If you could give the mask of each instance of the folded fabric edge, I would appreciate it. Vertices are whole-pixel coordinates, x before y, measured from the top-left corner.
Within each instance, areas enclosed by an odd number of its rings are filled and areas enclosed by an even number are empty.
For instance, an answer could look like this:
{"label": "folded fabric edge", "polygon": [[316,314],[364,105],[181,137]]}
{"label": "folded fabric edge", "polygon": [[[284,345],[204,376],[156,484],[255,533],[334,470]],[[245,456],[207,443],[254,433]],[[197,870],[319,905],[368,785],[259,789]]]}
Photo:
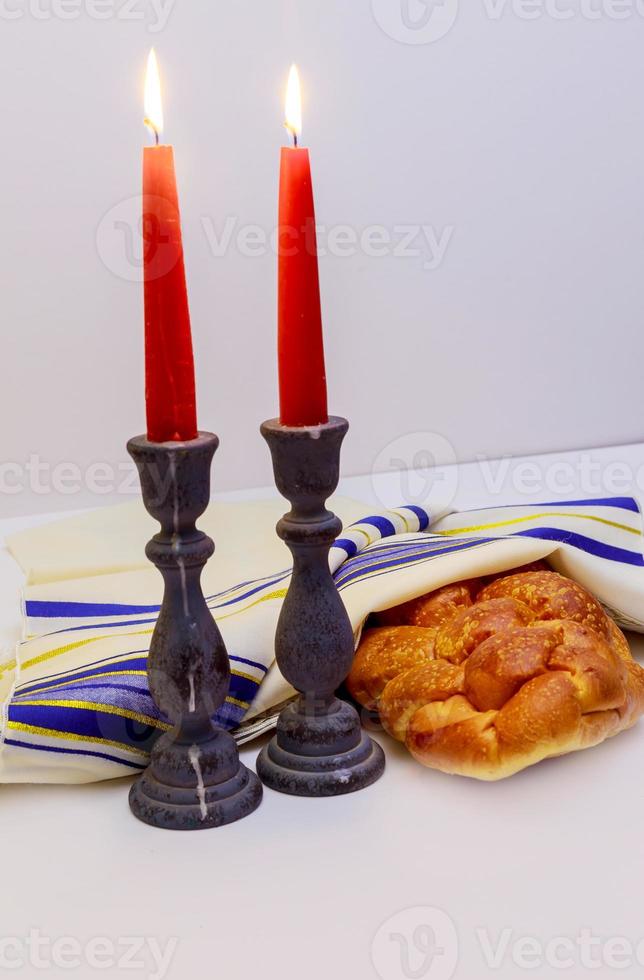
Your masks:
{"label": "folded fabric edge", "polygon": [[[20,641],[17,641],[12,654],[4,650],[0,662],[0,759],[1,759],[7,731],[9,706],[15,692],[20,672],[20,659],[19,655]],[[8,657],[5,661],[5,652]]]}

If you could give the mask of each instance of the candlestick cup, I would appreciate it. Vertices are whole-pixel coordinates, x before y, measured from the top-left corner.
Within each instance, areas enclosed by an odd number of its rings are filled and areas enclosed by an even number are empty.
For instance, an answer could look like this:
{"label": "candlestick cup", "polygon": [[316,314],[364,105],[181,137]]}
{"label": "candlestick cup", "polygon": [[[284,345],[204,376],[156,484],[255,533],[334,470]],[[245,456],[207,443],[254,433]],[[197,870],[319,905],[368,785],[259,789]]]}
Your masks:
{"label": "candlestick cup", "polygon": [[193,441],[154,443],[142,435],[129,441],[128,450],[138,468],[145,507],[162,528],[148,543],[146,553],[162,574],[165,588],[160,613],[152,637],[147,666],[151,697],[162,712],[175,726],[159,738],[152,750],[150,765],[132,786],[129,803],[134,814],[145,823],[166,829],[193,830],[224,825],[250,814],[261,802],[262,788],[257,776],[241,764],[233,737],[210,720],[227,696],[231,670],[222,637],[203,596],[200,580],[202,569],[215,550],[212,540],[195,526],[209,501],[211,463],[219,441],[216,435],[202,432]]}
{"label": "candlestick cup", "polygon": [[354,639],[351,624],[329,568],[329,549],[342,528],[341,521],[326,508],[326,501],[337,488],[341,445],[349,425],[345,419],[334,417],[320,426],[288,427],[273,419],[260,427],[271,452],[277,489],[291,504],[291,510],[277,524],[277,534],[287,543],[294,560],[290,586],[280,614],[275,639],[276,660],[282,673],[300,695],[280,713],[275,737],[260,753],[256,767],[260,777],[267,786],[280,792],[303,796],[333,796],[357,791],[375,782],[385,769],[382,749],[362,731],[359,716],[352,706],[336,698],[334,693],[349,673],[354,653]]}

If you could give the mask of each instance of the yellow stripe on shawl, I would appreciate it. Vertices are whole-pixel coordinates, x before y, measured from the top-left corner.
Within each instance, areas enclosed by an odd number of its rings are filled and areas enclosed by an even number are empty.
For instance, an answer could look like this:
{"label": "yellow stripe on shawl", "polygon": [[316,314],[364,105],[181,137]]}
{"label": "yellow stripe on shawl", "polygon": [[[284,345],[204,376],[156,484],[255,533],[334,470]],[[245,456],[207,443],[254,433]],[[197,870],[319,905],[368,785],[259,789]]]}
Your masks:
{"label": "yellow stripe on shawl", "polygon": [[[35,683],[43,683],[54,680],[58,678],[62,680],[68,678],[68,676],[76,674],[81,670],[88,669],[99,664],[94,663],[86,665],[88,667],[77,666],[37,678],[37,681],[26,681],[15,688],[18,692],[25,687],[28,687]],[[128,653],[116,654],[112,657],[105,658],[100,664],[116,667],[122,662],[132,660],[133,654],[130,650]],[[138,657],[146,658],[147,652],[135,655]]]}
{"label": "yellow stripe on shawl", "polygon": [[250,705],[250,703],[245,701],[240,700],[231,696],[226,696],[226,702],[237,706],[243,708],[247,709]]}
{"label": "yellow stripe on shawl", "polygon": [[[99,678],[109,677],[132,676],[146,676],[147,671],[143,670],[124,670],[122,671],[112,671],[92,674],[82,677],[78,677],[65,681],[50,685],[48,680],[43,679],[40,686],[34,686],[38,682],[31,682],[24,686],[30,687],[29,695],[37,694],[42,690],[52,691],[72,685],[82,683]],[[20,687],[16,691],[16,698],[20,698]]]}
{"label": "yellow stripe on shawl", "polygon": [[236,609],[224,615],[217,615],[216,620],[218,622],[244,613],[248,610],[264,602],[277,599],[285,599],[287,592],[287,588],[279,589],[258,598],[249,604],[240,609]]}
{"label": "yellow stripe on shawl", "polygon": [[[15,731],[19,731],[24,733],[59,738],[66,741],[71,741],[84,742],[114,747],[128,753],[135,754],[147,758],[149,754],[147,751],[135,748],[127,744],[113,740],[106,739],[50,729],[14,721],[9,721],[7,727]],[[36,744],[33,748],[39,748]]]}
{"label": "yellow stripe on shawl", "polygon": [[391,513],[395,514],[400,517],[404,524],[407,533],[413,533],[408,521],[405,515],[400,510],[396,509],[392,509]]}
{"label": "yellow stripe on shawl", "polygon": [[486,524],[463,527],[445,530],[433,530],[432,533],[443,536],[451,536],[470,532],[485,531],[493,529],[550,517],[560,517],[567,518],[572,517],[582,520],[589,520],[628,532],[637,536],[641,536],[642,532],[635,528],[592,515],[587,514],[556,512],[545,512]]}
{"label": "yellow stripe on shawl", "polygon": [[[53,658],[70,652],[101,640],[110,638],[110,634],[101,634],[101,635],[84,639],[73,643],[66,644],[27,660],[22,665],[22,671]],[[140,631],[132,631],[125,633],[112,634],[112,636],[137,636],[150,635],[154,629]]]}
{"label": "yellow stripe on shawl", "polygon": [[[173,726],[152,717],[117,706],[97,702],[74,700],[38,699],[20,700],[19,702],[20,707],[31,706],[59,707],[80,710],[87,710],[115,715],[132,720],[144,725],[159,728],[168,732]],[[228,696],[226,702],[242,707],[248,708],[250,703]]]}
{"label": "yellow stripe on shawl", "polygon": [[124,708],[97,702],[74,700],[38,699],[34,700],[20,700],[20,707],[29,706],[35,706],[56,707],[85,710],[115,715],[135,721],[143,725],[159,728],[165,731],[170,730],[173,726],[152,717]]}
{"label": "yellow stripe on shawl", "polygon": [[[370,578],[379,573],[383,566],[388,568],[388,561],[372,564],[364,573],[351,579],[349,583],[344,583],[340,576],[338,579],[338,587],[340,591],[347,585],[352,585]],[[415,567],[419,564],[429,560],[434,560],[439,556],[435,554],[425,554],[415,561],[405,563],[404,569]],[[463,551],[467,551],[488,546],[489,542],[485,541],[478,542],[474,538]]]}
{"label": "yellow stripe on shawl", "polygon": [[[85,676],[73,678],[69,680],[48,686],[49,682],[45,679],[42,680],[42,686],[33,686],[34,682],[28,683],[29,690],[27,696],[37,694],[41,691],[54,691],[66,687],[84,683],[88,681],[110,677],[133,676],[147,676],[147,670],[123,670],[117,671],[100,672]],[[231,669],[231,674],[247,680],[259,685],[261,681],[255,677],[247,673],[233,669]],[[24,695],[20,695],[19,687],[16,691],[16,699],[20,699]],[[26,703],[22,701],[19,703]]]}

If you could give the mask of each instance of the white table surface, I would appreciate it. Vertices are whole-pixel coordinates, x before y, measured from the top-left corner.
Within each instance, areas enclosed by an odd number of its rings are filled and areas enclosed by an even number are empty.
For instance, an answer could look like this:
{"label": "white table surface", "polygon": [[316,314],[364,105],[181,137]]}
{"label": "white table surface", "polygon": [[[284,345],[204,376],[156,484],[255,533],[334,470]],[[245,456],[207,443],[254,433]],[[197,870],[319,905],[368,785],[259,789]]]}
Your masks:
{"label": "white table surface", "polygon": [[[495,977],[644,977],[644,919],[641,914],[644,870],[644,728],[644,724],[597,748],[543,764],[497,784],[484,784],[423,769],[386,736],[377,736],[388,756],[385,777],[367,792],[330,800],[296,799],[266,791],[262,807],[246,820],[226,828],[191,834],[166,833],[143,826],[130,815],[127,803],[128,779],[77,787],[1,786],[0,796],[0,972],[19,977],[115,977],[129,966],[120,958],[133,948],[127,976],[137,977],[324,980],[409,980],[415,978],[475,980],[488,974]],[[570,500],[585,487],[581,457],[589,454],[614,481],[614,463],[630,468],[632,484],[597,488],[638,495],[644,445],[534,459],[546,482],[528,491],[511,476],[521,461],[511,461],[502,502],[553,500],[552,463],[579,468],[579,485],[560,495]],[[22,576],[5,551],[0,554],[0,637],[9,644],[18,626],[16,596]],[[501,501],[490,488],[490,471],[474,464],[460,468],[455,503],[465,507]],[[369,477],[345,480],[340,490],[369,502],[401,503],[401,476],[391,473],[374,481]],[[168,969],[156,968],[153,950],[176,939]],[[0,522],[0,535],[34,523],[36,518]],[[242,750],[243,761],[253,766],[257,745]],[[433,935],[438,951],[433,957],[423,954]],[[445,485],[454,486],[454,471],[443,470]],[[644,641],[635,638],[635,655],[644,656]],[[105,938],[108,945],[91,947],[91,941]]]}

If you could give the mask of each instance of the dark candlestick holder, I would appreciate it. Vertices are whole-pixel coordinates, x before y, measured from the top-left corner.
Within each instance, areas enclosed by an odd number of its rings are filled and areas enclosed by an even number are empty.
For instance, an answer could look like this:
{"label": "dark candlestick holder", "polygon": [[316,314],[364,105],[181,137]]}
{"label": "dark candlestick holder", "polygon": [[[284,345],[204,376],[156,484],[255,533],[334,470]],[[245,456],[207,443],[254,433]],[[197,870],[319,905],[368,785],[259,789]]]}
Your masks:
{"label": "dark candlestick holder", "polygon": [[234,738],[210,720],[224,701],[229,688],[230,667],[222,637],[203,596],[200,580],[203,567],[214,552],[213,540],[196,528],[196,520],[203,514],[210,497],[210,466],[219,441],[213,433],[199,433],[196,439],[185,442],[150,443],[143,435],[130,440],[127,447],[138,468],[145,507],[162,527],[146,546],[146,554],[164,576],[164,598],[152,638],[148,659],[148,678],[151,695],[160,711],[175,725],[154,744],[148,769],[134,782],[129,795],[131,811],[143,822],[166,829],[193,830],[225,825],[251,813],[261,802],[262,787],[256,775],[241,764]]}
{"label": "dark candlestick holder", "polygon": [[285,427],[277,420],[266,421],[260,429],[270,448],[277,489],[291,504],[291,511],[278,522],[277,531],[294,556],[291,583],[280,614],[275,639],[276,660],[283,675],[300,695],[280,713],[275,738],[259,753],[257,772],[266,785],[281,792],[301,796],[335,796],[365,788],[382,776],[385,762],[382,749],[362,731],[359,716],[353,707],[335,697],[335,692],[348,675],[354,655],[354,639],[351,624],[329,569],[329,549],[342,528],[341,521],[324,506],[338,485],[340,450],[349,425],[345,419],[333,417],[325,424],[312,427]]}

